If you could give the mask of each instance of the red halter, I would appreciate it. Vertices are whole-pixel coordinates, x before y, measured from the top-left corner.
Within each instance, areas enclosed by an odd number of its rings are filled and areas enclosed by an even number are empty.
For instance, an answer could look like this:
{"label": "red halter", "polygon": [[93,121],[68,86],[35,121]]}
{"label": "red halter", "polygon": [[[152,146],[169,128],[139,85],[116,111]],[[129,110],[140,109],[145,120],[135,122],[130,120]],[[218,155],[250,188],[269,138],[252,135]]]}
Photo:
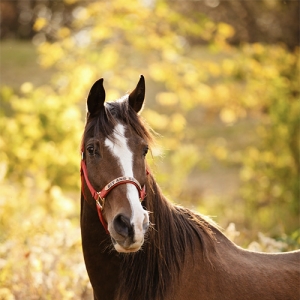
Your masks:
{"label": "red halter", "polygon": [[[84,153],[82,150],[81,169],[81,175],[82,187],[81,187],[84,198],[86,199],[83,188],[83,181],[84,179],[92,196],[95,200],[98,214],[100,220],[106,232],[109,233],[108,229],[107,224],[103,217],[102,211],[104,207],[106,197],[112,189],[119,185],[128,183],[132,184],[137,188],[139,195],[140,201],[142,202],[146,196],[146,189],[145,184],[142,188],[140,184],[134,177],[119,177],[115,179],[110,182],[99,192],[96,191],[91,184],[88,178],[87,172],[87,168],[84,159]],[[148,172],[146,169],[146,173],[148,176]]]}

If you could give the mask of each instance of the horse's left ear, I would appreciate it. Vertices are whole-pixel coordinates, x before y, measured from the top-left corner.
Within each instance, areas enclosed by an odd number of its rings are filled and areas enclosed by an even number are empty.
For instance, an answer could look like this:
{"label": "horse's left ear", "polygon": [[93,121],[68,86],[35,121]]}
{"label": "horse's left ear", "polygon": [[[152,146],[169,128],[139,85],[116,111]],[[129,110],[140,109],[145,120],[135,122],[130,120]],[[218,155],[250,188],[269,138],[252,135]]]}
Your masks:
{"label": "horse's left ear", "polygon": [[88,112],[89,112],[91,116],[94,116],[95,115],[104,108],[105,95],[105,91],[103,85],[103,78],[100,79],[94,83],[89,93],[87,101]]}
{"label": "horse's left ear", "polygon": [[129,100],[129,104],[137,113],[140,112],[143,106],[144,101],[145,97],[145,82],[144,77],[145,76],[141,75],[140,79],[136,87],[130,94],[128,100]]}

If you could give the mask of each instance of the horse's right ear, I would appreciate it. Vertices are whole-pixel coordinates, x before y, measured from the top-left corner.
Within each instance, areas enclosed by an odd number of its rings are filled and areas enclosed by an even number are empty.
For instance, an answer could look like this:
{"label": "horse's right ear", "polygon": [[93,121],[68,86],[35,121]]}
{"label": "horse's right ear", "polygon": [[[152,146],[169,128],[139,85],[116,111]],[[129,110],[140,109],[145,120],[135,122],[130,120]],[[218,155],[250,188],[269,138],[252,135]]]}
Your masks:
{"label": "horse's right ear", "polygon": [[88,96],[87,103],[88,112],[89,112],[91,116],[95,115],[104,108],[105,96],[105,91],[103,85],[103,78],[100,79],[94,83],[90,91]]}
{"label": "horse's right ear", "polygon": [[135,89],[130,94],[128,98],[129,102],[129,105],[134,109],[136,113],[139,113],[142,109],[145,97],[145,82],[143,74],[142,76],[141,74],[140,79]]}

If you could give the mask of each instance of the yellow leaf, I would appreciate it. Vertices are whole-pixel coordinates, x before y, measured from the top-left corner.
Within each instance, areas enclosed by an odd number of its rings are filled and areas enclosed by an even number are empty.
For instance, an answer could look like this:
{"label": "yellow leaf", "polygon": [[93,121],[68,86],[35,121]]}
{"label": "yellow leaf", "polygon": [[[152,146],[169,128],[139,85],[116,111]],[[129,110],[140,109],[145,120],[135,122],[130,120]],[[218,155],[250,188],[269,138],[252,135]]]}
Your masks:
{"label": "yellow leaf", "polygon": [[170,129],[174,132],[178,132],[182,131],[185,127],[186,125],[186,121],[184,117],[180,114],[178,113],[176,113],[172,115],[171,123],[170,125]]}
{"label": "yellow leaf", "polygon": [[168,116],[161,114],[159,114],[152,110],[148,109],[144,111],[143,114],[145,118],[149,123],[149,125],[155,129],[161,130],[166,128],[167,127],[169,123]]}
{"label": "yellow leaf", "polygon": [[57,33],[57,36],[62,39],[66,38],[66,37],[70,36],[70,29],[66,27],[63,27],[59,29]]}
{"label": "yellow leaf", "polygon": [[222,38],[228,38],[233,36],[235,32],[233,27],[225,23],[219,23],[218,25],[218,29],[219,33],[224,37]]}
{"label": "yellow leaf", "polygon": [[48,23],[48,20],[45,18],[40,17],[38,18],[37,18],[33,26],[33,28],[35,31],[39,31],[45,27]]}
{"label": "yellow leaf", "polygon": [[167,92],[160,92],[162,93],[158,93],[156,97],[156,101],[160,104],[164,106],[170,106],[174,105],[178,103],[178,98],[176,94],[175,93]]}
{"label": "yellow leaf", "polygon": [[227,108],[223,108],[220,113],[220,117],[223,122],[229,124],[231,124],[235,122],[237,118],[236,113],[231,109]]}
{"label": "yellow leaf", "polygon": [[76,3],[77,2],[79,1],[77,0],[64,0],[64,1],[67,5],[71,5]]}
{"label": "yellow leaf", "polygon": [[26,82],[21,85],[21,90],[24,94],[29,93],[33,90],[33,84],[29,82]]}

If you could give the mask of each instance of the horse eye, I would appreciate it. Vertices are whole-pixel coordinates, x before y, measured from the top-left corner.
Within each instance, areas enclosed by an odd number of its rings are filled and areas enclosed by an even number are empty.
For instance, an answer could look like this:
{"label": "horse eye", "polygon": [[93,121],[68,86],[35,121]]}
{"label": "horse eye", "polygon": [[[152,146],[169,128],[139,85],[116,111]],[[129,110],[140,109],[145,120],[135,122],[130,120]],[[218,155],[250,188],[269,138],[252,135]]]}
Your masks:
{"label": "horse eye", "polygon": [[94,147],[93,146],[89,146],[88,148],[87,146],[87,150],[89,154],[90,155],[94,155]]}
{"label": "horse eye", "polygon": [[143,156],[146,156],[148,152],[149,149],[147,145],[144,149],[143,154]]}

